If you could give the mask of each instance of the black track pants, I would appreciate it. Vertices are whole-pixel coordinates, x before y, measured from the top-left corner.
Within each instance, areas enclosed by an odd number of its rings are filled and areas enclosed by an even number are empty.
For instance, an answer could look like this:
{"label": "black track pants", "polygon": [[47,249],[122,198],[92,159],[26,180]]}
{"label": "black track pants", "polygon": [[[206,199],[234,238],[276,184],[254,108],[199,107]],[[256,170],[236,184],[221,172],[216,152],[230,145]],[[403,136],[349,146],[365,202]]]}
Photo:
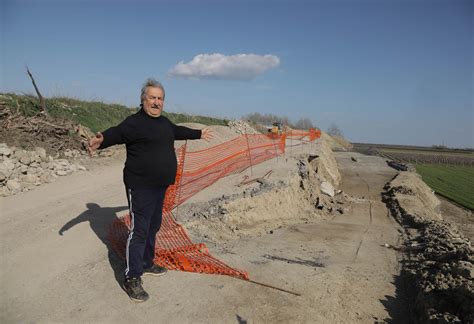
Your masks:
{"label": "black track pants", "polygon": [[163,203],[167,186],[163,186],[158,188],[148,189],[133,189],[127,188],[127,195],[131,219],[131,227],[126,246],[126,263],[125,278],[139,278],[143,273],[143,269],[151,267],[153,263],[155,248],[156,235],[161,226]]}

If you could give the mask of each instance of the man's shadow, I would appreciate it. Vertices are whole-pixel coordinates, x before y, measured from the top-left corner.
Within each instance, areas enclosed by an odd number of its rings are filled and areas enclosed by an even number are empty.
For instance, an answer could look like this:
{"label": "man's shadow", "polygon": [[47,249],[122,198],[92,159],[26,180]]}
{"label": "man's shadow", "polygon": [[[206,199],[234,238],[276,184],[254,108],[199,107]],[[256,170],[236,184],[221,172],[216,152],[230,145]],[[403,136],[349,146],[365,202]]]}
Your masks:
{"label": "man's shadow", "polygon": [[95,203],[87,203],[86,205],[88,209],[62,226],[58,233],[62,236],[65,231],[82,222],[88,221],[91,228],[97,236],[108,249],[108,258],[112,269],[113,269],[116,281],[117,281],[121,287],[124,276],[125,262],[116,253],[107,238],[110,226],[114,221],[118,220],[116,213],[124,210],[128,210],[128,206],[116,207],[102,207]]}

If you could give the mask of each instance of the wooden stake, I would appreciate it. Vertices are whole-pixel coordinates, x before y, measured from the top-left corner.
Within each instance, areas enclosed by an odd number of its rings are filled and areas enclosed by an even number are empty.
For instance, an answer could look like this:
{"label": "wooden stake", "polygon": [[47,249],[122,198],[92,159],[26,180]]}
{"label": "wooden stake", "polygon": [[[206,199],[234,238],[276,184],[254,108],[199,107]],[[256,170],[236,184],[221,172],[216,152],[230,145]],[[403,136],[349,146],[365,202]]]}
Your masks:
{"label": "wooden stake", "polygon": [[259,282],[252,280],[247,280],[250,282],[259,285],[269,288],[277,290],[291,294],[297,296],[301,296],[301,294],[299,293],[294,292],[280,288],[274,286]]}
{"label": "wooden stake", "polygon": [[32,82],[36,92],[39,98],[41,107],[41,111],[47,114],[47,112],[44,98],[41,94],[36,84],[31,72],[30,71],[27,65],[26,67],[27,73],[29,76]]}

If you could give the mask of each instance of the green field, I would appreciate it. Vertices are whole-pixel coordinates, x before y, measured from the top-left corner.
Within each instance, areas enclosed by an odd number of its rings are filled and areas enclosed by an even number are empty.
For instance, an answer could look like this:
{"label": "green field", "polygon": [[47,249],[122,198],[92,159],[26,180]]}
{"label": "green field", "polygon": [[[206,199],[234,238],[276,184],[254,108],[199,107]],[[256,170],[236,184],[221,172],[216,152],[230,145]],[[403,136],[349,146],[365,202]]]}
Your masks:
{"label": "green field", "polygon": [[474,167],[464,166],[454,166],[430,164],[416,164],[416,170],[422,177],[423,181],[429,185],[432,189],[463,206],[472,210],[474,210]]}

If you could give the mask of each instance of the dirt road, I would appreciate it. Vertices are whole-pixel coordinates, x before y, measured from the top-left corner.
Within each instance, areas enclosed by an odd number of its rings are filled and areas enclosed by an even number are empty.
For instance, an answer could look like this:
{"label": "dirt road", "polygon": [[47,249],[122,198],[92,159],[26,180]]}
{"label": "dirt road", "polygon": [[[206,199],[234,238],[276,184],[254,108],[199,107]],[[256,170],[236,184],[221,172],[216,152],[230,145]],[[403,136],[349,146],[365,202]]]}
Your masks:
{"label": "dirt road", "polygon": [[[392,318],[399,320],[405,319],[393,279],[399,272],[396,252],[384,247],[384,243],[396,245],[399,238],[397,224],[390,218],[380,196],[383,185],[393,177],[395,171],[387,167],[382,159],[350,153],[337,153],[337,159],[342,177],[341,189],[354,197],[349,212],[280,229],[268,234],[238,239],[228,242],[225,247],[214,247],[212,254],[231,265],[248,271],[252,279],[302,294],[297,296],[228,277],[171,271],[164,278],[144,277],[144,286],[151,296],[150,300],[141,304],[132,303],[119,286],[123,265],[107,247],[107,228],[113,219],[125,212],[126,199],[121,179],[122,162],[117,161],[91,170],[77,173],[23,194],[0,199],[1,209],[0,224],[2,269],[0,274],[2,297],[0,301],[0,322],[145,322],[254,323],[266,322],[367,323]],[[356,156],[359,162],[352,162],[350,156]]]}

